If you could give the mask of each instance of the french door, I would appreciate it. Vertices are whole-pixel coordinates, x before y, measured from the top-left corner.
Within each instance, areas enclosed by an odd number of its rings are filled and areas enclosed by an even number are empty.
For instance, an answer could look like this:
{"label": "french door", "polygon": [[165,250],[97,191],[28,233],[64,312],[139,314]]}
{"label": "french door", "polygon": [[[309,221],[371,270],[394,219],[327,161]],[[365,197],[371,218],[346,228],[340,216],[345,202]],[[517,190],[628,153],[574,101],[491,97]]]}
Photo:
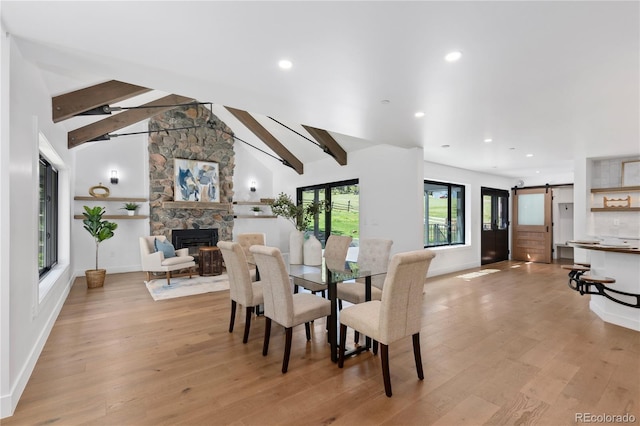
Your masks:
{"label": "french door", "polygon": [[481,191],[482,195],[482,223],[481,246],[481,265],[507,260],[509,256],[509,195],[508,191],[482,187]]}
{"label": "french door", "polygon": [[513,259],[517,260],[550,263],[552,256],[552,225],[551,221],[552,213],[552,191],[548,186],[540,188],[514,188],[513,193],[513,218],[512,235]]}

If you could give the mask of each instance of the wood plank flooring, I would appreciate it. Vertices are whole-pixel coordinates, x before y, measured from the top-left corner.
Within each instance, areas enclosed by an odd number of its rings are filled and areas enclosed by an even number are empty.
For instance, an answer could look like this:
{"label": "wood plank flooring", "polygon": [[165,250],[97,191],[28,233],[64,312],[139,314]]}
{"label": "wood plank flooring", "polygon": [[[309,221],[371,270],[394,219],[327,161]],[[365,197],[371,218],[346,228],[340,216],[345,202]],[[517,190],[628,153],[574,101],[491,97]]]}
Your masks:
{"label": "wood plank flooring", "polygon": [[77,279],[54,327],[13,417],[2,419],[2,425],[304,425],[352,424],[374,425],[575,425],[577,413],[620,415],[631,414],[640,422],[639,394],[640,360],[640,333],[604,322],[588,309],[589,298],[567,288],[567,273],[557,264],[526,264],[522,262],[504,262],[483,266],[501,271],[466,281],[453,274],[426,280],[421,344],[425,381],[417,380],[410,337],[389,346],[393,398],[385,397],[379,357],[366,353],[346,360],[344,370],[330,361],[324,321],[314,322],[312,342],[306,342],[303,326],[295,328],[288,374],[280,372],[284,343],[284,330],[274,323],[268,357],[261,354],[265,317],[254,318],[248,344],[242,344],[244,312],[239,308],[234,333],[227,333],[230,308],[228,291],[154,302],[143,284],[144,273],[109,274],[104,288],[87,290],[84,278]]}

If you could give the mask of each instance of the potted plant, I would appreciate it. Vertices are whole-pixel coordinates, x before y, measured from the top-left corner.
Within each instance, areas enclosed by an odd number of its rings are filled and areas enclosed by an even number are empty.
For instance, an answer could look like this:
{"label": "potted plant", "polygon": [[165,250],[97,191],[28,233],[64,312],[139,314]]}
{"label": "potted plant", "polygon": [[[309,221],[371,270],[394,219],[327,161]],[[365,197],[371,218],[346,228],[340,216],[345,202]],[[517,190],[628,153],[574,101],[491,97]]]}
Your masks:
{"label": "potted plant", "polygon": [[94,239],[96,248],[95,253],[95,270],[86,270],[85,273],[88,288],[103,287],[107,270],[98,268],[98,249],[101,242],[114,236],[114,231],[117,227],[116,223],[111,222],[102,219],[103,215],[105,211],[104,207],[97,206],[92,208],[84,206],[83,218],[84,229],[86,229]]}
{"label": "potted plant", "polygon": [[283,217],[292,222],[296,229],[290,235],[290,256],[289,260],[291,264],[299,264],[303,263],[303,255],[304,233],[310,225],[315,216],[323,211],[329,211],[329,205],[325,200],[317,202],[312,202],[306,205],[296,205],[293,201],[290,196],[284,193],[280,193],[276,199],[270,203],[272,211],[275,216]]}
{"label": "potted plant", "polygon": [[254,213],[255,216],[259,215],[262,210],[260,207],[256,206],[252,207],[251,209]]}
{"label": "potted plant", "polygon": [[123,207],[120,209],[122,209],[126,210],[128,215],[131,216],[132,216],[136,213],[135,212],[140,206],[139,204],[132,202],[126,202],[128,203],[124,203]]}

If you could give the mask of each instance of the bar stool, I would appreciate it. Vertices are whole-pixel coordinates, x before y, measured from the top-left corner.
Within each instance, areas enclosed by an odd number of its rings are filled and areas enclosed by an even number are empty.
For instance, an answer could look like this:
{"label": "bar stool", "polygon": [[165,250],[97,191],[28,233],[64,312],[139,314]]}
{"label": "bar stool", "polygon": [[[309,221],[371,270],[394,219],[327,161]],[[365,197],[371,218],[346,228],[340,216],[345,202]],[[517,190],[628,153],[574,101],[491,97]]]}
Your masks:
{"label": "bar stool", "polygon": [[604,284],[612,284],[616,282],[616,280],[612,278],[606,277],[595,276],[587,275],[583,275],[579,277],[578,287],[578,291],[582,294],[594,294],[590,290],[590,286],[593,285],[598,289],[598,294],[604,294],[602,289]]}
{"label": "bar stool", "polygon": [[574,264],[572,265],[562,265],[561,268],[563,269],[570,270],[569,275],[568,273],[569,278],[568,285],[572,290],[578,290],[580,286],[580,279],[583,274],[590,271],[590,267],[583,264]]}

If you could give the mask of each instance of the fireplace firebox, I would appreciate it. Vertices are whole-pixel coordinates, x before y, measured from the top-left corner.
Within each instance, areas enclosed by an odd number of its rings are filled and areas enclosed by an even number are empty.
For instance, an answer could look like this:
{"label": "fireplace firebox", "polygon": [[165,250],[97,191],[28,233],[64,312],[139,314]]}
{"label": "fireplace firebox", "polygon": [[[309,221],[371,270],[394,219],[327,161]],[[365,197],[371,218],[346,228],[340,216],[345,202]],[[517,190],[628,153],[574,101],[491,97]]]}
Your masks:
{"label": "fireplace firebox", "polygon": [[173,230],[171,231],[172,237],[172,243],[176,249],[187,248],[189,249],[189,255],[193,256],[197,261],[198,255],[199,247],[204,246],[216,246],[218,239],[218,228],[211,228],[209,229],[185,229]]}

